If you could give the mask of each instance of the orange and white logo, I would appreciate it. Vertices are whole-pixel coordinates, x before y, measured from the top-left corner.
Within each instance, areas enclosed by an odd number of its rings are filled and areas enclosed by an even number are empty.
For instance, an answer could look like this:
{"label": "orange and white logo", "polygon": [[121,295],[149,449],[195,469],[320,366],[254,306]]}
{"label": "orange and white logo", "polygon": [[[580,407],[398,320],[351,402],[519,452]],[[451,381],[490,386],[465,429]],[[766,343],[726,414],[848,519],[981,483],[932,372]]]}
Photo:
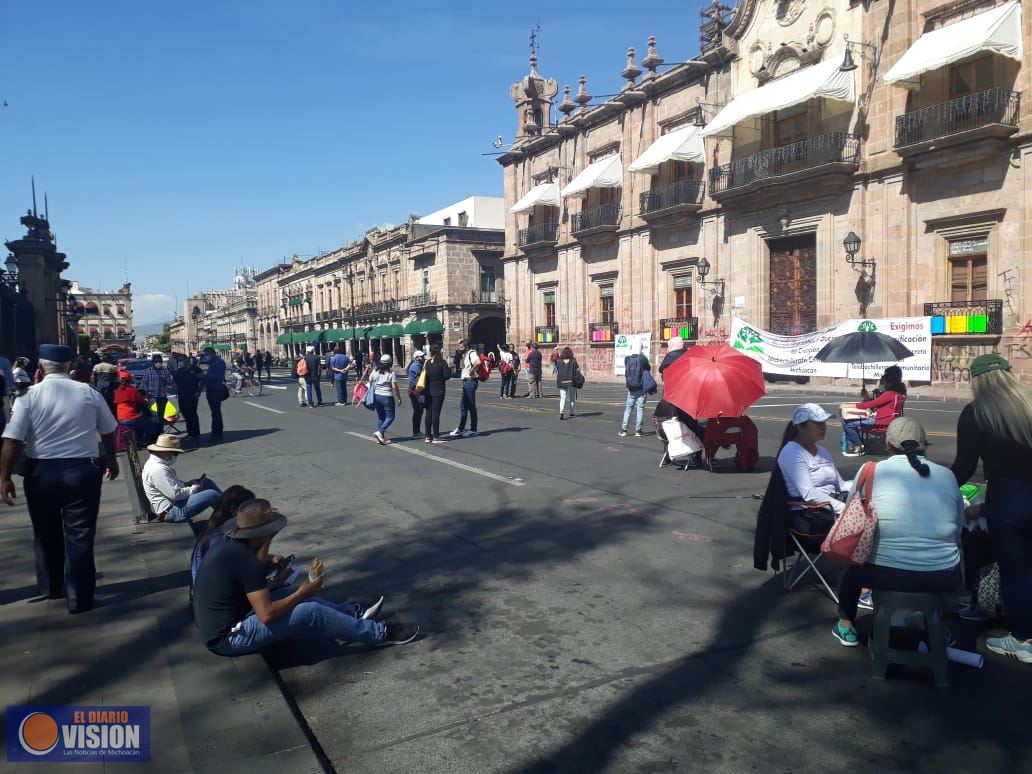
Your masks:
{"label": "orange and white logo", "polygon": [[59,731],[57,721],[48,714],[41,712],[33,712],[22,719],[18,729],[18,740],[22,748],[31,755],[44,756],[51,752],[59,742]]}

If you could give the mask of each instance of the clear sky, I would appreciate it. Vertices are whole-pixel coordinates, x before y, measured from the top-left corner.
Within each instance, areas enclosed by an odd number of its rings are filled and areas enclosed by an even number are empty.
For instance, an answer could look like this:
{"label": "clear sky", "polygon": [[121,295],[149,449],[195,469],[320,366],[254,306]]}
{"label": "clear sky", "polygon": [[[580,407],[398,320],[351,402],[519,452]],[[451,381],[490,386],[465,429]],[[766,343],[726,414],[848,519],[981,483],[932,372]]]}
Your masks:
{"label": "clear sky", "polygon": [[593,95],[617,91],[628,45],[643,56],[649,34],[657,35],[659,53],[670,63],[697,54],[700,0],[658,0],[633,8],[614,0],[565,0],[553,3],[423,2],[352,2],[348,0],[179,0],[170,3],[145,0],[0,0],[0,99],[9,103],[0,109],[0,235],[9,240],[23,233],[17,219],[30,204],[30,176],[35,175],[40,209],[44,190],[49,194],[51,225],[72,266],[64,275],[94,289],[118,288],[126,270],[133,284],[138,325],[168,318],[190,290],[230,287],[235,265],[253,265],[262,270],[295,253],[306,256],[342,245],[376,224],[403,222],[410,213],[426,213],[470,195],[502,195],[501,169],[489,154],[494,137],[513,138],[517,121],[508,88],[527,72],[528,39],[534,24],[541,24],[539,72],[574,87],[582,72]]}

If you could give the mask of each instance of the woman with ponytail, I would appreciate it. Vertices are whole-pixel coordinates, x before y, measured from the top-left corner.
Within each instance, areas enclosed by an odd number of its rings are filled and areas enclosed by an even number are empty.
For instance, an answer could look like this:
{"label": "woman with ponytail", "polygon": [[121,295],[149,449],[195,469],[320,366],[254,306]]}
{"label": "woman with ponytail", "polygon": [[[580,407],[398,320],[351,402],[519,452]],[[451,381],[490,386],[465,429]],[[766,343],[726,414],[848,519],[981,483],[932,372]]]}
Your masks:
{"label": "woman with ponytail", "polygon": [[958,420],[956,458],[952,467],[957,483],[964,484],[973,476],[980,458],[984,477],[988,484],[983,511],[988,523],[993,556],[999,567],[1001,599],[1011,631],[1007,636],[986,638],[986,647],[992,651],[1032,665],[1032,504],[1032,391],[1013,376],[1010,362],[994,353],[979,356],[972,361],[970,371],[974,400],[963,409]]}
{"label": "woman with ponytail", "polygon": [[875,465],[868,499],[879,517],[874,546],[867,564],[845,570],[839,586],[839,620],[832,632],[843,646],[853,647],[859,644],[854,624],[860,590],[865,588],[907,592],[946,592],[956,590],[961,584],[960,557],[957,540],[964,521],[964,503],[951,470],[923,457],[927,443],[925,430],[911,417],[899,417],[891,422],[886,432],[886,445],[892,457],[867,465]]}

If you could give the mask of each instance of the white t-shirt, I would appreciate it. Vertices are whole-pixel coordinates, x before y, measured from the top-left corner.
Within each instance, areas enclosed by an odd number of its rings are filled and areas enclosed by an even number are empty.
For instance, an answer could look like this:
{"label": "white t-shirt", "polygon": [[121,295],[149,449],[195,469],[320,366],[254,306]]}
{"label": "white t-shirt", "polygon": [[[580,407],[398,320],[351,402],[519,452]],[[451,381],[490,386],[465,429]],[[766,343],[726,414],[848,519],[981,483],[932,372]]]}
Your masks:
{"label": "white t-shirt", "polygon": [[822,446],[817,445],[817,454],[813,455],[795,441],[790,441],[779,454],[777,461],[784,477],[789,495],[807,502],[829,502],[836,514],[841,513],[845,504],[832,495],[845,489],[845,483],[837,469],[832,455]]}
{"label": "white t-shirt", "polygon": [[393,395],[393,386],[396,380],[395,374],[391,370],[384,373],[374,369],[370,376],[370,381],[373,386],[375,395],[388,396]]}
{"label": "white t-shirt", "polygon": [[66,374],[49,374],[38,384],[33,386],[15,402],[10,420],[2,437],[25,442],[25,456],[32,459],[85,459],[98,457],[98,434],[109,434],[115,431],[117,423],[100,393],[88,385],[73,380]]}
{"label": "white t-shirt", "polygon": [[464,354],[462,360],[461,379],[468,379],[476,378],[476,370],[480,363],[480,358],[474,350],[467,350]]}
{"label": "white t-shirt", "polygon": [[500,354],[501,361],[507,363],[511,364],[513,360],[513,354],[509,351],[502,350]]}

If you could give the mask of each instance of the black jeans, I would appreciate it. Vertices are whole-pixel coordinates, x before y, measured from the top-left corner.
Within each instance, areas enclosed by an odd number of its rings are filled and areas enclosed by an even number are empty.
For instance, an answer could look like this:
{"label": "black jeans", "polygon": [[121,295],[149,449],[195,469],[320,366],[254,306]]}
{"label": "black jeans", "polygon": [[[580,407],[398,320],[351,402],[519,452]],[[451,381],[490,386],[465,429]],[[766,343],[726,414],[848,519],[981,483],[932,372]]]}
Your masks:
{"label": "black jeans", "polygon": [[189,437],[195,438],[200,435],[200,428],[198,412],[198,400],[196,395],[186,395],[184,394],[179,396],[179,410],[186,423],[186,432]]}
{"label": "black jeans", "polygon": [[844,572],[839,585],[839,614],[842,619],[854,620],[857,614],[859,593],[864,587],[889,591],[910,592],[948,592],[958,589],[961,584],[961,573],[959,564],[953,568],[948,570],[926,572],[906,570],[872,564],[866,564],[859,567],[850,567]]}
{"label": "black jeans", "polygon": [[476,391],[479,383],[476,378],[462,380],[462,394],[460,404],[460,419],[458,428],[461,432],[465,429],[467,421],[467,415],[469,418],[470,430],[476,433],[478,424],[478,415],[476,405]]}
{"label": "black jeans", "polygon": [[994,557],[999,566],[1001,595],[1008,623],[1015,638],[1022,640],[1032,639],[1032,505],[1032,482],[1016,479],[994,479],[989,484],[986,494],[985,510]]}
{"label": "black jeans", "polygon": [[27,460],[24,483],[25,495],[34,534],[34,547],[37,582],[40,594],[57,598],[64,591],[69,612],[82,612],[93,607],[96,581],[96,570],[94,558],[94,544],[100,500],[102,471],[97,460],[83,459],[63,459],[59,460]]}
{"label": "black jeans", "polygon": [[424,403],[423,396],[410,394],[410,401],[412,408],[412,429],[413,435],[419,435],[422,423],[422,419],[424,411]]}
{"label": "black jeans", "polygon": [[425,410],[425,434],[430,437],[435,438],[439,437],[440,433],[440,418],[445,398],[445,390],[442,388],[439,393],[428,391],[425,394],[426,401]]}
{"label": "black jeans", "polygon": [[223,399],[223,389],[221,386],[213,389],[206,389],[206,397],[211,413],[211,435],[214,440],[221,440],[224,428],[221,407]]}

